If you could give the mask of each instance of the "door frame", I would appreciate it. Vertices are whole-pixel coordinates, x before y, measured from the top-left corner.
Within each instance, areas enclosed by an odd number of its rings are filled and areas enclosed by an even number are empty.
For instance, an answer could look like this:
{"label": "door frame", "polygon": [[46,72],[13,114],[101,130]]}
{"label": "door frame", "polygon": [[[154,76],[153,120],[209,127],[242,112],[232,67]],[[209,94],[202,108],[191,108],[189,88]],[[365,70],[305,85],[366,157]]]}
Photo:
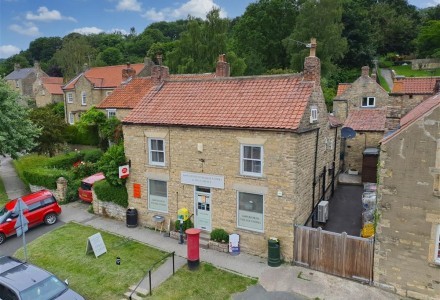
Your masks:
{"label": "door frame", "polygon": [[[195,185],[194,188],[194,213],[195,211],[194,218],[194,227],[197,228],[198,223],[197,218],[198,220],[198,195],[204,195],[209,197],[209,204],[210,210],[209,208],[209,213],[210,221],[209,219],[210,226],[211,227],[206,229],[198,228],[200,229],[208,232],[212,231],[212,188],[210,187],[199,186]],[[198,187],[206,189],[209,189],[210,191],[209,193],[200,191],[196,191]]]}

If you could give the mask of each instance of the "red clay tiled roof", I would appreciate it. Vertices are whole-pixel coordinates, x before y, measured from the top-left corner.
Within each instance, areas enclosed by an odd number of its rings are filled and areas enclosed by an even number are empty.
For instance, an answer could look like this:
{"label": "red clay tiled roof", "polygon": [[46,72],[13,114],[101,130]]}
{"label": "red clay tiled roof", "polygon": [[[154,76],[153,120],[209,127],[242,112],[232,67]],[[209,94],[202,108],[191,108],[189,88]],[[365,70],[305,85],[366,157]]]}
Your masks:
{"label": "red clay tiled roof", "polygon": [[403,117],[402,117],[400,121],[400,125],[401,127],[409,123],[414,121],[431,109],[435,106],[440,104],[440,93],[427,99],[421,103]]}
{"label": "red clay tiled roof", "polygon": [[349,127],[357,131],[385,131],[386,113],[386,109],[359,109],[350,111],[348,116],[344,124],[344,127]]}
{"label": "red clay tiled roof", "polygon": [[328,119],[331,127],[338,127],[344,124],[343,123],[342,121],[341,121],[336,117],[334,115],[328,114]]}
{"label": "red clay tiled roof", "polygon": [[113,93],[106,97],[96,108],[122,108],[133,109],[150,90],[154,86],[153,81],[150,77],[140,77],[138,78],[134,78],[126,85],[120,87],[114,90]]}
{"label": "red clay tiled roof", "polygon": [[351,87],[351,84],[349,83],[339,83],[337,91],[337,95],[335,96],[339,96],[346,90],[350,87]]}
{"label": "red clay tiled roof", "polygon": [[302,117],[314,87],[314,82],[303,82],[300,76],[279,76],[240,77],[205,80],[177,81],[166,81],[158,91],[154,87],[150,92],[140,103],[123,121],[129,123],[159,125],[172,125],[212,127],[280,129],[294,130],[298,129]]}
{"label": "red clay tiled roof", "polygon": [[[75,84],[82,74],[84,76],[95,85],[95,88],[116,88],[121,84],[122,80],[122,70],[128,67],[125,65],[118,65],[116,66],[97,67],[89,69],[72,80],[64,86],[64,90],[73,89]],[[138,64],[132,64],[131,67],[135,70],[137,75],[144,67],[144,63]]]}
{"label": "red clay tiled roof", "polygon": [[215,78],[215,73],[205,73],[201,74],[172,74],[170,75],[170,79],[175,80],[184,80],[203,79],[208,79]]}
{"label": "red clay tiled roof", "polygon": [[43,85],[50,94],[58,95],[62,95],[63,93],[62,87],[63,85],[63,78],[61,77],[42,77],[41,79]]}
{"label": "red clay tiled roof", "polygon": [[394,94],[433,94],[435,85],[437,80],[440,80],[440,77],[407,77],[403,78],[395,79],[391,93]]}
{"label": "red clay tiled roof", "polygon": [[440,107],[440,93],[439,93],[425,100],[408,113],[401,119],[400,124],[401,127],[396,131],[390,135],[381,140],[381,143],[385,143],[393,138],[402,132],[413,123],[430,111],[435,109],[436,107]]}

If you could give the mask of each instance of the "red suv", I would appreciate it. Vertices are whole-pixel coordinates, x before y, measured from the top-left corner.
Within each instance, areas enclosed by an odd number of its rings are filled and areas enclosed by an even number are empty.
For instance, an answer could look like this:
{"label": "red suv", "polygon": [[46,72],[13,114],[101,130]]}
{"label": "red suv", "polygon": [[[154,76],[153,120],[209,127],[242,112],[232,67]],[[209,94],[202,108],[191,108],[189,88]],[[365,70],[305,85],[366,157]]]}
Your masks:
{"label": "red suv", "polygon": [[[53,194],[48,190],[42,190],[37,192],[21,197],[25,204],[27,205],[28,209],[24,211],[24,215],[29,222],[28,227],[32,227],[43,223],[50,225],[56,223],[58,216],[62,211]],[[17,214],[13,213],[14,208],[18,199],[14,199],[6,203],[6,205],[0,209],[0,245],[4,242],[6,238],[16,233],[15,226],[17,219]]]}
{"label": "red suv", "polygon": [[105,179],[105,177],[104,173],[100,172],[83,179],[81,182],[81,185],[78,189],[79,198],[84,201],[88,202],[92,202],[93,201],[92,192],[92,187],[95,182]]}

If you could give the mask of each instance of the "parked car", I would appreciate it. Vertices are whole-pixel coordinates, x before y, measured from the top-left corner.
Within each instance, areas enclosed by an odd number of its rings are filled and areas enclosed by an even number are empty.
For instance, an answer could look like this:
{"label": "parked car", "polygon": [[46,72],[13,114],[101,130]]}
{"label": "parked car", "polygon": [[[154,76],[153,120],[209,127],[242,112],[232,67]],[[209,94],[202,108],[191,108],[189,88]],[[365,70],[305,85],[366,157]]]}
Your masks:
{"label": "parked car", "polygon": [[105,179],[105,177],[104,173],[100,172],[85,178],[81,181],[81,185],[78,189],[78,194],[80,199],[87,202],[91,202],[93,201],[92,194],[92,188],[94,183],[101,180]]}
{"label": "parked car", "polygon": [[84,300],[84,298],[72,290],[68,288],[67,281],[65,282],[61,281],[54,275],[47,271],[29,263],[21,261],[15,258],[8,256],[0,256],[0,299],[11,300],[44,300],[53,299]]}
{"label": "parked car", "polygon": [[[43,223],[48,225],[52,225],[57,222],[58,216],[62,210],[53,194],[48,190],[40,190],[40,191],[21,197],[23,201],[29,208],[24,211],[24,215],[29,222],[28,227],[33,227]],[[17,214],[13,212],[17,201],[17,198],[6,203],[5,206],[0,209],[0,245],[5,241],[6,237],[16,234],[15,226],[17,219]]]}

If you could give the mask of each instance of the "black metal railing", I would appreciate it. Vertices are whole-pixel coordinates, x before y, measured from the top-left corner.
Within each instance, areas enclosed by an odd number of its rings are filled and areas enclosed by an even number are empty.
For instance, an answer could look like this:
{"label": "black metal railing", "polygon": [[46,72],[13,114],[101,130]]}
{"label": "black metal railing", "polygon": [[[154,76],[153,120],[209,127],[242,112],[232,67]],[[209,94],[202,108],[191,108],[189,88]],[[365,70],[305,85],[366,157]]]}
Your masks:
{"label": "black metal railing", "polygon": [[131,293],[129,297],[130,300],[132,299],[132,295],[135,293],[137,289],[148,274],[149,282],[149,294],[151,297],[152,293],[152,290],[151,273],[154,267],[161,262],[166,259],[170,256],[172,256],[172,268],[173,272],[172,275],[174,275],[175,271],[175,252],[173,251],[154,263],[148,270],[144,275],[143,277],[136,286]]}

